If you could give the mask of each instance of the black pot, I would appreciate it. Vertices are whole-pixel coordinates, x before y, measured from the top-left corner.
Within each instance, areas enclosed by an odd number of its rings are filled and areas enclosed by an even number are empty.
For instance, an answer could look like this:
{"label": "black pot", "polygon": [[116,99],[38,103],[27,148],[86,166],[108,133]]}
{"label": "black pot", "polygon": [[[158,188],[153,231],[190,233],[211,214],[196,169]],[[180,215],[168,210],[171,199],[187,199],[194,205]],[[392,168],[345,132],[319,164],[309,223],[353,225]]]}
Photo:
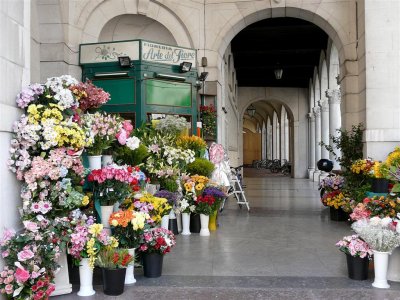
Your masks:
{"label": "black pot", "polygon": [[349,217],[348,213],[344,212],[341,208],[337,209],[333,208],[335,207],[330,207],[330,219],[333,221],[346,221]]}
{"label": "black pot", "polygon": [[319,170],[323,171],[328,172],[332,171],[333,167],[333,162],[327,159],[321,159],[317,162],[317,166]]}
{"label": "black pot", "polygon": [[362,258],[358,257],[354,257],[349,254],[346,254],[348,271],[348,275],[350,279],[357,280],[364,280],[368,279],[369,261],[368,257]]}
{"label": "black pot", "polygon": [[200,221],[200,215],[198,214],[193,214],[193,212],[190,216],[190,229],[191,233],[200,233],[201,226]]}
{"label": "black pot", "polygon": [[158,253],[144,253],[142,254],[143,264],[144,276],[150,278],[156,278],[161,276],[162,274],[163,258],[164,256]]}
{"label": "black pot", "polygon": [[121,295],[124,291],[124,284],[126,272],[126,268],[116,269],[108,269],[104,268],[102,269],[103,279],[103,288],[104,294],[109,295],[116,296]]}
{"label": "black pot", "polygon": [[178,229],[177,220],[176,218],[174,219],[170,219],[169,218],[168,229],[173,232],[174,235],[178,235],[179,234]]}
{"label": "black pot", "polygon": [[388,193],[388,188],[389,182],[387,179],[381,178],[373,178],[372,183],[372,192],[377,193]]}

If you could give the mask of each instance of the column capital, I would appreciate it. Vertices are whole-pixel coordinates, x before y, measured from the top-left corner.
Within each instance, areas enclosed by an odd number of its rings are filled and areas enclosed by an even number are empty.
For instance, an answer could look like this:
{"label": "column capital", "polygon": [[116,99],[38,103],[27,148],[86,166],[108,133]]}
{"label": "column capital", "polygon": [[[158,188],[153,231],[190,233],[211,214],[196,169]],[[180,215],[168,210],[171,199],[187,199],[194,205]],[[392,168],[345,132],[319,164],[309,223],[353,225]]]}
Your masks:
{"label": "column capital", "polygon": [[321,112],[321,110],[319,106],[315,106],[317,107],[313,107],[313,113],[315,117],[316,118],[320,118]]}
{"label": "column capital", "polygon": [[315,117],[313,113],[309,113],[308,112],[307,117],[311,122],[315,122]]}
{"label": "column capital", "polygon": [[329,104],[340,104],[341,102],[341,93],[340,89],[329,89],[327,90],[326,91],[326,95],[328,98]]}
{"label": "column capital", "polygon": [[318,104],[322,112],[328,112],[329,110],[329,104],[328,100],[324,100],[320,99],[322,100],[318,101]]}

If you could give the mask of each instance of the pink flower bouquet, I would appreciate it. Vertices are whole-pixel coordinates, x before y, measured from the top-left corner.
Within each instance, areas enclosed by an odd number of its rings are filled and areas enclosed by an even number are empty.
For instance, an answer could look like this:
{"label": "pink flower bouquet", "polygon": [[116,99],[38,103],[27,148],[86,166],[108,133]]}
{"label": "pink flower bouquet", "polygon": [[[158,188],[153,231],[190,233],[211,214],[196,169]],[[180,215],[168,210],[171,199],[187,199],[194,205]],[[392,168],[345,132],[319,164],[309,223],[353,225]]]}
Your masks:
{"label": "pink flower bouquet", "polygon": [[373,252],[369,245],[357,235],[352,235],[350,236],[346,236],[341,240],[336,243],[336,246],[338,246],[340,251],[355,257],[365,258],[366,257],[370,258],[372,256]]}
{"label": "pink flower bouquet", "polygon": [[166,229],[162,228],[154,228],[145,231],[143,235],[143,242],[139,248],[139,251],[149,253],[158,253],[163,255],[169,252],[176,243],[174,234],[170,231]]}

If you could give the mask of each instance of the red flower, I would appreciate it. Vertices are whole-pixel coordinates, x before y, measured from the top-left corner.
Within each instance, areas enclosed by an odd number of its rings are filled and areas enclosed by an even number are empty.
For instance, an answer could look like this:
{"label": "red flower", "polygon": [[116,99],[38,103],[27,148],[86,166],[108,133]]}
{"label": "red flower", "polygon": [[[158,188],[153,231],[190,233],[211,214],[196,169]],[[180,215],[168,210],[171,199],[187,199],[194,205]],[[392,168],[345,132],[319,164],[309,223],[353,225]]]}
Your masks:
{"label": "red flower", "polygon": [[91,172],[91,174],[89,174],[87,178],[89,182],[93,182],[94,180],[94,176]]}

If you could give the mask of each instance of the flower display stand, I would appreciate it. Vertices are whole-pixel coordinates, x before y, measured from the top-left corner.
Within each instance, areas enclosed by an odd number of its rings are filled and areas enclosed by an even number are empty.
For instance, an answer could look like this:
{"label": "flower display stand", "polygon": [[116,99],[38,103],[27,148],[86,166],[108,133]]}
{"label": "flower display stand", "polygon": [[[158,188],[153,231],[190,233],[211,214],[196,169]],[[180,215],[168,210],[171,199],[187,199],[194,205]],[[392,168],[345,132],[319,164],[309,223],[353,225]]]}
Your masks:
{"label": "flower display stand", "polygon": [[62,268],[56,273],[55,278],[55,290],[51,295],[51,296],[55,296],[59,295],[68,294],[72,292],[72,285],[70,284],[69,277],[68,265],[66,251],[64,251],[61,255],[58,262]]}
{"label": "flower display stand", "polygon": [[209,215],[201,214],[200,215],[200,219],[201,225],[200,236],[210,236],[209,225]]}
{"label": "flower display stand", "polygon": [[164,215],[161,220],[161,228],[168,229],[169,223],[169,215]]}
{"label": "flower display stand", "polygon": [[389,252],[383,252],[375,251],[374,249],[374,264],[375,278],[373,283],[372,284],[373,287],[380,288],[390,288],[390,286],[387,281],[388,262],[389,256]]}
{"label": "flower display stand", "polygon": [[94,156],[88,156],[89,168],[90,170],[94,170],[101,169],[102,167],[102,155],[98,155]]}
{"label": "flower display stand", "polygon": [[93,288],[93,271],[89,264],[89,258],[83,258],[80,262],[79,269],[80,285],[80,289],[77,294],[79,296],[91,296],[95,294],[95,292]]}
{"label": "flower display stand", "polygon": [[400,282],[400,247],[396,247],[392,252],[392,253],[389,258],[389,264],[388,268],[387,279],[390,281]]}
{"label": "flower display stand", "polygon": [[182,213],[182,229],[183,227],[181,234],[184,235],[189,235],[191,234],[190,229],[190,213]]}
{"label": "flower display stand", "polygon": [[101,162],[102,167],[104,167],[113,163],[113,156],[111,155],[102,155]]}
{"label": "flower display stand", "polygon": [[[127,267],[126,271],[125,280],[125,285],[127,285],[131,284],[136,283],[136,280],[134,276],[134,261]],[[135,248],[130,248],[129,250],[128,248],[128,253],[134,257],[135,257]]]}

